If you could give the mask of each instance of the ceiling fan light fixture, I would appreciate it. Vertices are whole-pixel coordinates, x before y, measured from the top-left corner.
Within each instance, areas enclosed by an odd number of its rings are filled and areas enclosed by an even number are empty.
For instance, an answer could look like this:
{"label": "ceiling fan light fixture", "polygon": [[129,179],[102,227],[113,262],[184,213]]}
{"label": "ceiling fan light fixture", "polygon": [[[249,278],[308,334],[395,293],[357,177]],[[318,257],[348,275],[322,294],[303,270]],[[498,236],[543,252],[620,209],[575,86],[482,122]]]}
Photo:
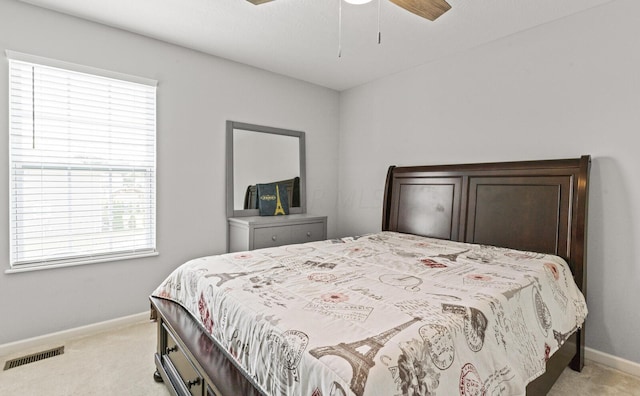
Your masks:
{"label": "ceiling fan light fixture", "polygon": [[347,3],[357,5],[365,4],[370,2],[372,0],[345,0]]}

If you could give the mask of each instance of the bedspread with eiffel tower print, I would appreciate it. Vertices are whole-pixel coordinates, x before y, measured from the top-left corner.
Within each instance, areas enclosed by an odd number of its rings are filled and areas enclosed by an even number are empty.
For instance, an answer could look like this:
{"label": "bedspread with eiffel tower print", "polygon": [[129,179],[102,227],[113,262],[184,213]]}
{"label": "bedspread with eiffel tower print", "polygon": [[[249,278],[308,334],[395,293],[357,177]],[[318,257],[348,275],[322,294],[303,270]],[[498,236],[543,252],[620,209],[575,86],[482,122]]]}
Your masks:
{"label": "bedspread with eiffel tower print", "polygon": [[576,286],[566,262],[556,256],[447,241],[390,232],[200,258],[188,262],[177,269],[154,291],[153,295],[179,302],[198,320],[211,336],[267,395],[341,396],[347,395],[524,395],[526,384],[543,373],[546,361],[584,321],[587,311],[584,298]]}

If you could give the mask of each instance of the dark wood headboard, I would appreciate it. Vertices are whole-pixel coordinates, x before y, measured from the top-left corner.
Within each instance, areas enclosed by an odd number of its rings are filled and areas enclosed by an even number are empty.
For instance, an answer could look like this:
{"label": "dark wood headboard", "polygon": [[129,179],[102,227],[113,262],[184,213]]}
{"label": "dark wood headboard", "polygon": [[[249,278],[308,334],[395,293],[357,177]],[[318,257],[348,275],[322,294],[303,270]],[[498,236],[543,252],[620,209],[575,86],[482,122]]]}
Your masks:
{"label": "dark wood headboard", "polygon": [[578,159],[573,159],[408,167],[389,167],[385,190],[382,229],[431,237],[553,254],[563,257],[570,265],[579,288],[586,294],[586,226],[590,156],[585,155]]}
{"label": "dark wood headboard", "polygon": [[[588,182],[591,159],[588,155],[573,159],[410,167],[389,167],[385,188],[382,231],[394,231],[437,238],[553,254],[564,258],[570,266],[575,282],[586,298],[586,242],[588,195]],[[584,366],[584,326],[575,332],[555,355],[547,362],[546,373],[527,385],[527,395],[545,395],[567,365],[578,371]]]}

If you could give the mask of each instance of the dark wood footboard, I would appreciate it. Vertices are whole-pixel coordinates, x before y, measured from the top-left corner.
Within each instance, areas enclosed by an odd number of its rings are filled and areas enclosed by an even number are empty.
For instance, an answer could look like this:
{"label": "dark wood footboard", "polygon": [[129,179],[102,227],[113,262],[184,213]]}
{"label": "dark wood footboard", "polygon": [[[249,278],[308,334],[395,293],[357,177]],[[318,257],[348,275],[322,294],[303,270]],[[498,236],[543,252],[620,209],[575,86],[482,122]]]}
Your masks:
{"label": "dark wood footboard", "polygon": [[155,355],[155,361],[157,372],[153,377],[157,380],[162,379],[173,395],[226,396],[246,395],[251,396],[261,394],[248,379],[243,376],[239,370],[182,306],[167,300],[151,297],[151,303],[157,314],[158,332],[157,351]]}
{"label": "dark wood footboard", "polygon": [[[262,395],[217,346],[189,313],[178,304],[170,301],[151,297],[152,306],[158,314],[158,347],[155,358],[157,370],[153,377],[157,381],[164,381],[170,391],[174,395],[222,396],[237,395]],[[548,361],[545,373],[530,383],[526,389],[527,396],[542,396],[547,394],[564,370],[577,357],[578,334],[574,333],[556,353]],[[177,369],[175,361],[180,365],[180,359],[186,360],[193,369]],[[177,354],[182,354],[184,358],[176,359]],[[580,372],[581,368],[570,366]],[[186,371],[190,376],[180,373]]]}

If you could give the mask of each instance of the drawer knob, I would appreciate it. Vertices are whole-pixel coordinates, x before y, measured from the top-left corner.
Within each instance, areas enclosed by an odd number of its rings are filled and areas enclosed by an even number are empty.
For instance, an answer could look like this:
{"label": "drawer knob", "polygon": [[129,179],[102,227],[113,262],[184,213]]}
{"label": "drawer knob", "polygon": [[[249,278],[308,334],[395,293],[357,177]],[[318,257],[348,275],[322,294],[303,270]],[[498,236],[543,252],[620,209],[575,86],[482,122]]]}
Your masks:
{"label": "drawer knob", "polygon": [[271,237],[272,241],[276,241],[277,239],[277,235],[274,235]]}
{"label": "drawer knob", "polygon": [[311,237],[312,233],[311,235],[311,232],[307,232],[306,235],[307,237]]}
{"label": "drawer knob", "polygon": [[197,378],[194,380],[188,381],[186,385],[190,389],[194,386],[199,385],[201,380],[199,379],[201,378]]}
{"label": "drawer knob", "polygon": [[166,349],[166,353],[164,354],[168,355],[172,352],[174,352],[178,350],[178,349],[177,345],[176,345],[172,347],[167,347]]}

